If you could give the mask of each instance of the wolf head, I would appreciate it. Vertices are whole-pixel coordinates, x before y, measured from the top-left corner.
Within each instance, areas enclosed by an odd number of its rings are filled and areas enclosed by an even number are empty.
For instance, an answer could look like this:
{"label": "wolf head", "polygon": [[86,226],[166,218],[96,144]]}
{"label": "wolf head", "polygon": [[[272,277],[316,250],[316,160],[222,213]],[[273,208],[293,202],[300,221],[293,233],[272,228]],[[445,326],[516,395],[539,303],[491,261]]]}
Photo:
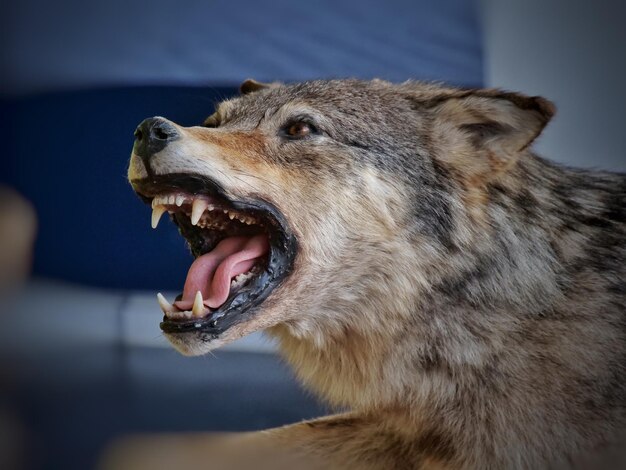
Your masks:
{"label": "wolf head", "polygon": [[172,345],[185,354],[201,354],[254,331],[277,326],[292,334],[322,344],[331,332],[393,330],[411,316],[424,293],[464,262],[459,255],[466,248],[488,242],[489,227],[484,214],[489,183],[506,178],[553,115],[553,106],[545,99],[491,90],[466,90],[412,82],[396,85],[382,81],[339,80],[267,85],[249,80],[242,85],[239,97],[222,102],[201,126],[183,127],[163,118],[149,118],[138,127],[128,175],[134,190],[153,207],[155,223],[163,212],[169,212],[195,255],[182,294],[173,305],[160,297],[165,316],[161,326]]}

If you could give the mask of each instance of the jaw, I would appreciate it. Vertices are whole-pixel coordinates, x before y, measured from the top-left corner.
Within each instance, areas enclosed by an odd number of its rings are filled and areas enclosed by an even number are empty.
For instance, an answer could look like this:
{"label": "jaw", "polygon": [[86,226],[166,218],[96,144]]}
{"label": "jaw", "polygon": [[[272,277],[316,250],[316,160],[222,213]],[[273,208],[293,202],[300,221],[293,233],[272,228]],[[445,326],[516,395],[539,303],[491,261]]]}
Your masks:
{"label": "jaw", "polygon": [[258,331],[264,331],[284,322],[283,312],[261,306],[247,319],[235,324],[222,333],[216,334],[203,331],[179,333],[162,333],[165,337],[178,352],[186,356],[196,356],[205,354]]}
{"label": "jaw", "polygon": [[153,206],[153,227],[157,224],[161,213],[168,212],[196,258],[189,271],[182,294],[171,304],[160,295],[158,299],[165,316],[159,326],[177,350],[186,355],[202,354],[245,335],[277,323],[268,321],[264,303],[291,273],[297,251],[297,241],[284,216],[275,206],[261,198],[235,199],[227,196],[219,184],[206,176],[190,174],[170,174],[130,181],[134,188],[143,201]]}

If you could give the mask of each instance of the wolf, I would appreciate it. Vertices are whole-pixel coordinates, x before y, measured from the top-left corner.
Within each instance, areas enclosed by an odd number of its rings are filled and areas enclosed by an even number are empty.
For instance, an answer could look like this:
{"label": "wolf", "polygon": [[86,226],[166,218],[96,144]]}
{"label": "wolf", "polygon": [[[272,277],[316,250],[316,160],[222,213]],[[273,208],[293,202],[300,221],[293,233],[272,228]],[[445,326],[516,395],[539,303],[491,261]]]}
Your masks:
{"label": "wolf", "polygon": [[145,120],[138,128],[128,174],[133,189],[153,209],[153,226],[168,212],[195,256],[180,296],[172,302],[158,294],[164,317],[160,328],[176,349],[186,355],[199,355],[261,329],[277,340],[281,353],[303,384],[342,413],[271,430],[214,439],[207,435],[139,438],[118,446],[116,466],[159,468],[175,461],[178,468],[225,468],[253,449],[277,462],[277,454],[298,460],[301,468],[381,469],[535,469],[574,465],[582,455],[607,443],[626,423],[626,174],[568,168],[541,158],[530,147],[556,111],[547,99],[493,89],[467,89],[411,81],[399,84],[348,79],[285,84],[244,81],[239,97],[223,101],[201,126],[183,127],[159,116]]}

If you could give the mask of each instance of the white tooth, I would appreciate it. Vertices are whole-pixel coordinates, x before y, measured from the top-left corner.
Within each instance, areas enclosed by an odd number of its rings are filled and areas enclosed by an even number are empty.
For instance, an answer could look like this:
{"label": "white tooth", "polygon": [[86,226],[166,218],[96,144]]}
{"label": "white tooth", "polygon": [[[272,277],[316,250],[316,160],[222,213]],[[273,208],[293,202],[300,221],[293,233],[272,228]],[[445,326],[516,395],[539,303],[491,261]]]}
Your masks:
{"label": "white tooth", "polygon": [[157,197],[154,197],[152,200],[151,207],[154,208],[157,204]]}
{"label": "white tooth", "polygon": [[185,200],[185,196],[180,194],[175,197],[175,203],[178,207],[182,206],[182,205]]}
{"label": "white tooth", "polygon": [[228,215],[231,220],[233,220],[235,218],[235,214],[231,213],[228,214]]}
{"label": "white tooth", "polygon": [[192,225],[196,225],[200,219],[200,218],[206,209],[208,205],[207,201],[203,199],[196,199],[193,201],[192,210],[191,221]]}
{"label": "white tooth", "polygon": [[212,211],[216,208],[211,204],[208,204],[207,209],[208,211]]}
{"label": "white tooth", "polygon": [[226,215],[228,212],[228,210],[224,209],[223,211]]}
{"label": "white tooth", "polygon": [[205,308],[203,302],[203,300],[202,295],[200,291],[197,291],[192,309],[193,316],[201,318],[203,316]]}
{"label": "white tooth", "polygon": [[173,306],[171,305],[161,293],[157,293],[157,299],[160,307],[164,314],[168,315],[166,314],[173,312],[174,310]]}
{"label": "white tooth", "polygon": [[164,212],[166,212],[166,208],[161,205],[159,205],[153,208],[151,223],[152,228],[155,229],[158,225],[160,219]]}
{"label": "white tooth", "polygon": [[176,196],[174,195],[169,195],[171,196],[167,197],[168,201],[168,204],[172,205],[176,203],[175,202]]}
{"label": "white tooth", "polygon": [[171,312],[167,313],[167,317],[175,320],[186,319],[191,318],[192,312],[188,311],[182,311],[174,310]]}

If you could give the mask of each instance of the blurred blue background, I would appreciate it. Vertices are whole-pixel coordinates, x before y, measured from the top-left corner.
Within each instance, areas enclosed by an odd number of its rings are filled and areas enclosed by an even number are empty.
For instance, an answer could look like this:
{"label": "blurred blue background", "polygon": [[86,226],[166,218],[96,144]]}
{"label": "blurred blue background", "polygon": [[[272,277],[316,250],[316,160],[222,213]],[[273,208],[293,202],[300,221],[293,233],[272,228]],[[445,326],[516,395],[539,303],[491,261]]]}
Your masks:
{"label": "blurred blue background", "polygon": [[150,210],[135,197],[125,178],[135,127],[143,118],[161,114],[183,125],[195,125],[211,113],[215,103],[236,93],[240,83],[249,77],[264,81],[343,77],[435,80],[468,87],[497,86],[545,96],[556,102],[560,112],[537,144],[540,153],[567,164],[625,171],[626,135],[624,128],[626,65],[624,58],[626,8],[621,1],[541,0],[389,0],[322,0],[317,2],[192,0],[186,2],[125,0],[26,0],[4,2],[0,25],[0,121],[4,145],[0,183],[13,187],[33,203],[39,222],[31,280],[2,304],[6,320],[0,339],[4,392],[0,399],[0,439],[8,429],[16,442],[0,463],[16,461],[24,468],[91,468],[101,447],[117,434],[132,431],[227,430],[260,429],[312,417],[328,411],[300,388],[275,354],[274,346],[256,334],[211,357],[185,359],[171,351],[157,330],[160,315],[153,293],[164,290],[171,297],[180,291],[191,259],[172,224],[162,223],[157,230],[150,229]]}
{"label": "blurred blue background", "polygon": [[196,125],[212,112],[214,103],[237,93],[238,85],[248,77],[266,81],[340,77],[442,80],[460,85],[481,86],[483,78],[481,39],[475,3],[463,0],[423,1],[322,1],[306,5],[288,1],[260,2],[190,1],[183,5],[164,1],[92,1],[66,0],[59,2],[29,0],[11,3],[4,17],[3,72],[0,81],[7,96],[2,109],[10,130],[9,170],[4,179],[33,201],[41,221],[35,256],[34,274],[98,286],[121,288],[179,289],[191,259],[171,225],[152,233],[149,227],[149,209],[138,203],[124,178],[136,125],[147,116],[163,115],[184,125]]}

